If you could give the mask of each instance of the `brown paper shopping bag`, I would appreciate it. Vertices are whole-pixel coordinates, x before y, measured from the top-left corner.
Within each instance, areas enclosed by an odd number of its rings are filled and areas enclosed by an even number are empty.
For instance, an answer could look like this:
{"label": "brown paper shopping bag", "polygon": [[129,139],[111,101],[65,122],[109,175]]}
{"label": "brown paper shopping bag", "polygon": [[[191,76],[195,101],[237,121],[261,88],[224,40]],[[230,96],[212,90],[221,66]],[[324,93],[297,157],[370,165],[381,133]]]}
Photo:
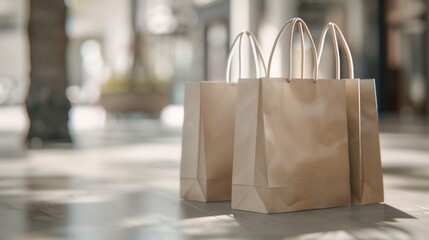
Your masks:
{"label": "brown paper shopping bag", "polygon": [[[186,83],[185,90],[183,134],[182,139],[182,153],[180,179],[180,195],[184,200],[209,201],[231,200],[232,163],[233,155],[236,96],[237,84],[229,82],[229,71],[233,53],[236,45],[239,41],[240,57],[240,69],[239,74],[241,74],[241,44],[243,35],[248,36],[251,43],[252,48],[255,58],[257,51],[260,54],[259,46],[254,37],[250,32],[244,31],[238,35],[233,44],[228,61],[227,74],[226,82],[216,81],[210,81]],[[259,72],[258,64],[256,64],[257,72]]]}
{"label": "brown paper shopping bag", "polygon": [[[349,165],[348,154],[345,82],[341,81],[317,79],[317,54],[315,45],[307,27],[301,19],[296,18],[288,21],[278,34],[272,50],[268,66],[266,78],[239,81],[237,98],[232,193],[232,208],[237,209],[265,213],[272,213],[350,205]],[[293,30],[297,22],[301,33],[301,49],[304,49],[303,26],[311,44],[313,56],[313,79],[303,79],[304,70],[301,74],[301,79],[292,79],[291,70],[288,78],[271,78],[270,72],[273,53],[282,34],[288,26],[292,25],[291,38],[293,40]],[[290,59],[290,65],[294,62]]]}
{"label": "brown paper shopping bag", "polygon": [[347,43],[341,31],[335,23],[329,23],[322,32],[321,39],[319,46],[318,62],[320,62],[323,50],[325,37],[328,31],[331,31],[335,53],[336,71],[336,79],[340,79],[340,67],[338,43],[337,36],[344,49],[347,57],[348,67],[348,79],[344,79],[346,85],[347,97],[347,110],[348,132],[350,170],[350,179],[352,198],[352,204],[363,204],[378,203],[384,201],[383,184],[383,180],[380,151],[377,104],[376,98],[375,79],[362,79],[354,78],[353,59]]}

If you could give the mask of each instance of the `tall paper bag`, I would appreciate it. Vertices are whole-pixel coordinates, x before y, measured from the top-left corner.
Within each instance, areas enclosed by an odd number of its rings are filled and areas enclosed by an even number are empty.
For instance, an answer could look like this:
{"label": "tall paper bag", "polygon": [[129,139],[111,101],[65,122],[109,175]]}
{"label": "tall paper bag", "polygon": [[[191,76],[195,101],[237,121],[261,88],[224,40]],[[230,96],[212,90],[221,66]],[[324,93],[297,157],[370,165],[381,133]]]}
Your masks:
{"label": "tall paper bag", "polygon": [[[257,61],[257,53],[261,57],[259,46],[255,37],[249,31],[243,31],[236,38],[231,49],[227,65],[227,73],[226,82],[217,82],[211,81],[187,83],[185,87],[184,118],[182,142],[182,154],[180,178],[180,196],[186,200],[192,200],[205,202],[210,201],[222,201],[231,199],[232,166],[234,141],[235,113],[237,88],[237,84],[229,82],[229,73],[232,57],[237,43],[239,43],[240,55],[240,77],[241,75],[241,50],[242,38],[244,35],[249,37],[254,55],[255,61]],[[256,64],[257,68],[257,74],[259,74],[259,64]]]}
{"label": "tall paper bag", "polygon": [[[235,141],[232,190],[232,209],[243,210],[264,213],[274,213],[350,205],[350,195],[347,128],[345,83],[337,80],[322,80],[317,77],[317,55],[315,45],[307,27],[300,18],[290,19],[281,30],[274,44],[268,66],[267,77],[253,80],[239,80],[236,111]],[[281,35],[288,26],[292,24],[291,39],[293,39],[293,29],[297,23],[301,33],[301,48],[305,50],[303,36],[303,26],[312,45],[313,61],[313,75],[311,79],[303,79],[304,72],[302,69],[301,79],[294,79],[290,70],[289,78],[274,78],[270,77],[271,64],[274,50]]]}
{"label": "tall paper bag", "polygon": [[318,62],[321,60],[325,37],[328,31],[331,30],[335,53],[336,67],[336,79],[340,79],[340,59],[337,36],[346,53],[348,66],[348,79],[341,80],[346,82],[347,100],[347,113],[348,135],[349,149],[350,171],[350,179],[352,198],[352,204],[363,204],[378,203],[384,201],[383,178],[380,151],[378,118],[375,83],[375,79],[364,79],[354,78],[353,59],[347,43],[341,31],[335,23],[329,23],[323,30],[319,47]]}

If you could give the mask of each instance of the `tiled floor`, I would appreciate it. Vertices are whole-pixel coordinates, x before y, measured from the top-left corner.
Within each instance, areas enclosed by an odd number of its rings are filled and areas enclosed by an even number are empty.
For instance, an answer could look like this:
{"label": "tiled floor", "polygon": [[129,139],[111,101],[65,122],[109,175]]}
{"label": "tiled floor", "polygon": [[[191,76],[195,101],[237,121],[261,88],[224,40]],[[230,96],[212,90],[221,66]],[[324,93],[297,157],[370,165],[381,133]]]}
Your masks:
{"label": "tiled floor", "polygon": [[405,133],[385,133],[381,135],[385,183],[385,204],[347,207],[267,215],[231,210],[229,202],[213,203],[202,203],[183,201],[178,198],[180,153],[180,133],[163,129],[157,122],[148,121],[142,125],[137,124],[134,128],[112,129],[101,132],[82,134],[77,137],[77,149],[53,149],[22,152],[22,148],[13,148],[6,143],[20,140],[13,134],[0,135],[3,146],[0,150],[0,240],[66,239],[87,240],[131,239],[341,239],[428,239],[429,229],[429,136],[427,132]]}

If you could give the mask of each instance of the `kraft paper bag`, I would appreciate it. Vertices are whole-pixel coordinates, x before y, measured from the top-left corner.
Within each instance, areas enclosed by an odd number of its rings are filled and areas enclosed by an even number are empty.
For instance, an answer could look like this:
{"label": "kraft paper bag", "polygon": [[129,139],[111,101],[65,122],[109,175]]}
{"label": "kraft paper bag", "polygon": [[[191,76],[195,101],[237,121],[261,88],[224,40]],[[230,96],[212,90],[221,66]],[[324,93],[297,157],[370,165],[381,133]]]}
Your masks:
{"label": "kraft paper bag", "polygon": [[[232,192],[232,209],[264,213],[275,213],[350,205],[350,195],[348,149],[345,82],[336,80],[323,80],[317,79],[317,55],[315,45],[307,27],[300,18],[290,19],[281,30],[275,41],[268,65],[267,77],[253,80],[239,80],[236,111],[235,143],[233,169]],[[291,71],[288,78],[270,78],[270,72],[272,59],[274,50],[280,37],[288,26],[292,24],[291,39],[293,39],[293,30],[297,22],[301,33],[302,50],[304,43],[302,26],[305,31],[312,45],[313,61],[313,79],[293,79]],[[304,70],[300,76],[303,78]]]}
{"label": "kraft paper bag", "polygon": [[[244,34],[250,38],[252,48],[255,54],[255,48],[256,40],[252,34],[248,31],[244,31],[237,36],[233,44],[228,63],[228,70],[226,82],[217,81],[193,82],[186,83],[185,87],[184,118],[182,142],[182,151],[180,181],[180,197],[186,200],[192,200],[205,202],[210,201],[223,201],[231,199],[232,165],[233,158],[234,136],[237,84],[229,82],[229,71],[232,57],[238,38],[240,45],[240,61],[241,59],[241,41]],[[259,45],[256,45],[258,52],[260,53]]]}
{"label": "kraft paper bag", "polygon": [[329,23],[322,32],[319,48],[318,60],[320,63],[326,33],[331,30],[335,53],[336,61],[336,79],[340,79],[340,67],[337,36],[345,51],[347,57],[349,78],[344,80],[346,85],[347,99],[347,113],[348,135],[349,149],[350,171],[350,179],[352,198],[352,204],[366,204],[383,202],[384,198],[382,166],[381,163],[377,105],[375,83],[375,79],[362,79],[354,78],[353,63],[351,52],[345,39],[340,29],[333,23]]}
{"label": "kraft paper bag", "polygon": [[182,142],[182,152],[181,171],[180,194],[183,199],[201,201],[216,201],[229,200],[231,193],[231,183],[234,130],[235,115],[236,85],[223,82],[197,82],[193,83],[186,83],[185,87],[184,120]]}

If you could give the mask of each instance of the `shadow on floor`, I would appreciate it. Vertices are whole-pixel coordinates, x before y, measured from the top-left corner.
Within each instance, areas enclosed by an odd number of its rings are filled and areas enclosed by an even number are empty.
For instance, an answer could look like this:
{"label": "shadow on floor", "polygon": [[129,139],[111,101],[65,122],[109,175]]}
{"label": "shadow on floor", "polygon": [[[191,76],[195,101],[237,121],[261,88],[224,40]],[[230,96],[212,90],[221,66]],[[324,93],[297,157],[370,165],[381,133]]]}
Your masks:
{"label": "shadow on floor", "polygon": [[[375,236],[384,239],[412,239],[410,233],[404,229],[391,225],[398,219],[414,219],[414,217],[393,207],[386,204],[376,204],[361,206],[354,206],[286,213],[274,214],[263,214],[234,210],[230,210],[230,202],[202,203],[190,201],[181,201],[181,208],[185,218],[195,218],[200,220],[189,221],[193,224],[186,224],[187,228],[203,230],[210,218],[206,217],[211,215],[210,228],[218,227],[218,232],[228,232],[233,236],[239,236],[248,239],[330,239],[371,239]],[[198,237],[209,237],[199,231]],[[212,218],[217,218],[222,224],[217,223]],[[205,212],[205,217],[200,216],[200,212]]]}
{"label": "shadow on floor", "polygon": [[389,236],[402,239],[408,239],[412,236],[404,229],[392,226],[388,222],[393,222],[399,218],[415,218],[408,214],[385,204],[374,204],[376,205],[359,206],[355,206],[327,209],[306,211],[283,214],[264,215],[238,211],[234,211],[234,217],[244,232],[248,233],[248,237],[255,239],[283,239],[287,238],[308,239],[369,239],[378,236],[384,239]]}

